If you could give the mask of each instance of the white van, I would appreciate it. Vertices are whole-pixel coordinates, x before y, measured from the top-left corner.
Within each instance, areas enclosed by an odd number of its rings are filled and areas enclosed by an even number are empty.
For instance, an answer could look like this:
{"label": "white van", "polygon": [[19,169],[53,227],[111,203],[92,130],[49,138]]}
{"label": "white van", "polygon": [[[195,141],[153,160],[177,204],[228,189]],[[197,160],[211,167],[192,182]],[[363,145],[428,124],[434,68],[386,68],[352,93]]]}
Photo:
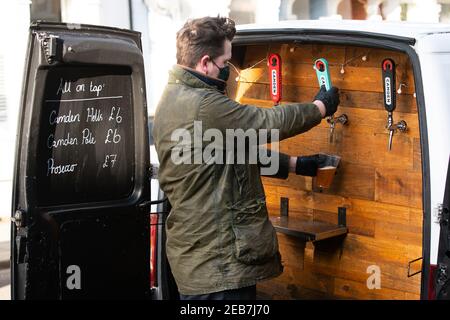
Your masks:
{"label": "white van", "polygon": [[[258,285],[258,297],[273,299],[448,299],[449,237],[449,222],[450,89],[450,26],[439,24],[415,24],[320,20],[316,21],[290,21],[267,25],[240,25],[233,43],[233,63],[236,73],[230,77],[227,94],[241,103],[272,107],[267,57],[272,52],[281,58],[281,102],[311,100],[318,87],[313,64],[317,58],[327,58],[333,84],[341,89],[341,103],[336,116],[346,114],[348,124],[335,122],[333,132],[326,120],[309,132],[281,142],[281,151],[295,155],[322,152],[337,154],[343,160],[331,188],[323,190],[311,178],[291,176],[286,180],[263,178],[270,217],[277,231],[285,271],[280,277]],[[17,146],[12,215],[12,299],[51,298],[56,299],[125,297],[129,298],[176,299],[177,290],[164,254],[164,220],[171,206],[157,189],[150,192],[150,179],[156,175],[150,163],[144,72],[139,33],[104,27],[39,22],[31,25]],[[383,104],[382,64],[386,58],[396,63],[396,106],[388,129],[388,113]],[[150,214],[151,205],[156,204],[160,213]],[[388,148],[390,134],[393,146]]]}

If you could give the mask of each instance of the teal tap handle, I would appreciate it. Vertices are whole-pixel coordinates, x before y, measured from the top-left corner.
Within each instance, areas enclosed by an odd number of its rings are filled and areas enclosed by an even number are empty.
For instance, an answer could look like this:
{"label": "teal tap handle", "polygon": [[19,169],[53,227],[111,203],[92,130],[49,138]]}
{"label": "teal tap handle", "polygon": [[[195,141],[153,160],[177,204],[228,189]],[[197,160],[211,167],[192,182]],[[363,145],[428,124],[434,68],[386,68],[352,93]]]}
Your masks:
{"label": "teal tap handle", "polygon": [[328,90],[332,87],[329,72],[328,63],[326,59],[324,58],[318,58],[314,63],[314,68],[316,71],[317,78],[319,83],[319,87],[321,87],[324,85],[326,90]]}
{"label": "teal tap handle", "polygon": [[[314,68],[316,71],[317,78],[319,83],[319,87],[320,89],[323,85],[327,91],[332,87],[329,73],[328,62],[325,58],[318,58],[314,63]],[[334,115],[330,115],[332,116],[327,117],[327,121],[330,123],[329,142],[333,143],[334,130],[335,124],[334,119]]]}

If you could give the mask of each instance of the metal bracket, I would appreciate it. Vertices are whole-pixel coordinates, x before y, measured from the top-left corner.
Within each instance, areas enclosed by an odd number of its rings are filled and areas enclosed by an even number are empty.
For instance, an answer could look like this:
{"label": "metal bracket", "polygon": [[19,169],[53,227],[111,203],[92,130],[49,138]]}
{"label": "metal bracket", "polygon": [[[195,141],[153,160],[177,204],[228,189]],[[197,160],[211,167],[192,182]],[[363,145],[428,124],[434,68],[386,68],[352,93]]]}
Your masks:
{"label": "metal bracket", "polygon": [[346,207],[338,207],[338,225],[344,227],[346,227]]}
{"label": "metal bracket", "polygon": [[286,217],[288,216],[289,208],[289,198],[281,197],[280,200],[280,216],[284,216]]}
{"label": "metal bracket", "polygon": [[61,59],[61,52],[62,50],[61,41],[58,36],[57,36],[43,32],[39,32],[41,33],[37,33],[37,38],[40,43],[45,56],[46,60],[48,64],[51,64]]}
{"label": "metal bracket", "polygon": [[410,273],[411,271],[411,264],[418,261],[423,260],[423,257],[422,257],[415,259],[408,262],[408,278],[418,274],[423,272],[421,271],[423,270],[420,270],[412,274]]}
{"label": "metal bracket", "polygon": [[443,224],[448,225],[449,221],[449,210],[448,208],[444,208],[443,204],[438,204],[437,209],[437,217],[440,224]]}
{"label": "metal bracket", "polygon": [[16,210],[14,217],[11,217],[11,222],[15,223],[17,229],[23,226],[23,213],[25,213],[21,210]]}
{"label": "metal bracket", "polygon": [[447,282],[448,278],[448,269],[447,265],[440,263],[437,272],[436,281],[438,285],[442,286],[443,285]]}

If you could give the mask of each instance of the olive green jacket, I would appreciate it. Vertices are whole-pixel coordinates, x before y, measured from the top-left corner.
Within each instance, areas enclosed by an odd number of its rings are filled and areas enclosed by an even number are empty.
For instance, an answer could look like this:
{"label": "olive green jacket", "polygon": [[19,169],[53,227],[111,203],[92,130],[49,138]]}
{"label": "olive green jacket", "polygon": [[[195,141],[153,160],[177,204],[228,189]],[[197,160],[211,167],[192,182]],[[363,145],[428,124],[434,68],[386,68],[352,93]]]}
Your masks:
{"label": "olive green jacket", "polygon": [[[249,162],[238,164],[222,164],[192,161],[192,164],[182,163],[173,160],[174,154],[184,159],[195,157],[194,142],[194,121],[201,121],[202,132],[214,128],[225,135],[227,129],[279,129],[280,140],[305,132],[321,122],[321,113],[314,104],[293,104],[264,108],[240,104],[230,99],[215,86],[203,81],[185,68],[175,65],[170,73],[168,83],[156,110],[153,131],[153,138],[160,163],[159,176],[160,185],[170,201],[172,208],[166,222],[167,241],[166,246],[167,256],[180,293],[186,295],[197,295],[254,285],[258,280],[267,279],[278,275],[283,271],[276,233],[268,217],[259,165]],[[289,156],[280,154],[279,177],[287,177]],[[173,133],[178,129],[182,129],[192,137],[191,141]],[[212,143],[212,139],[201,142],[201,150]],[[216,147],[220,148],[224,143],[214,141]],[[185,151],[193,151],[190,155]]]}

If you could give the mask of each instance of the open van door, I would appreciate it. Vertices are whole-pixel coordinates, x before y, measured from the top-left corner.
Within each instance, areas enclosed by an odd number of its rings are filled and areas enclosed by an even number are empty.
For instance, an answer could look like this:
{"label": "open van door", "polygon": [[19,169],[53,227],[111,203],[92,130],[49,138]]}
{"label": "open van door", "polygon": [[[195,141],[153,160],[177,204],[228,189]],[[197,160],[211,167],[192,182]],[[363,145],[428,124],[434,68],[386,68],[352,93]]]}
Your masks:
{"label": "open van door", "polygon": [[439,219],[440,223],[440,231],[438,255],[438,264],[436,276],[436,299],[441,300],[450,300],[450,226],[449,222],[450,214],[450,158],[447,173],[447,178],[442,209],[440,209],[440,215]]}
{"label": "open van door", "polygon": [[22,299],[149,298],[149,251],[150,169],[144,70],[139,32],[102,27],[38,22],[31,26],[17,141],[12,212],[13,217],[11,246],[12,252],[12,299]]}

